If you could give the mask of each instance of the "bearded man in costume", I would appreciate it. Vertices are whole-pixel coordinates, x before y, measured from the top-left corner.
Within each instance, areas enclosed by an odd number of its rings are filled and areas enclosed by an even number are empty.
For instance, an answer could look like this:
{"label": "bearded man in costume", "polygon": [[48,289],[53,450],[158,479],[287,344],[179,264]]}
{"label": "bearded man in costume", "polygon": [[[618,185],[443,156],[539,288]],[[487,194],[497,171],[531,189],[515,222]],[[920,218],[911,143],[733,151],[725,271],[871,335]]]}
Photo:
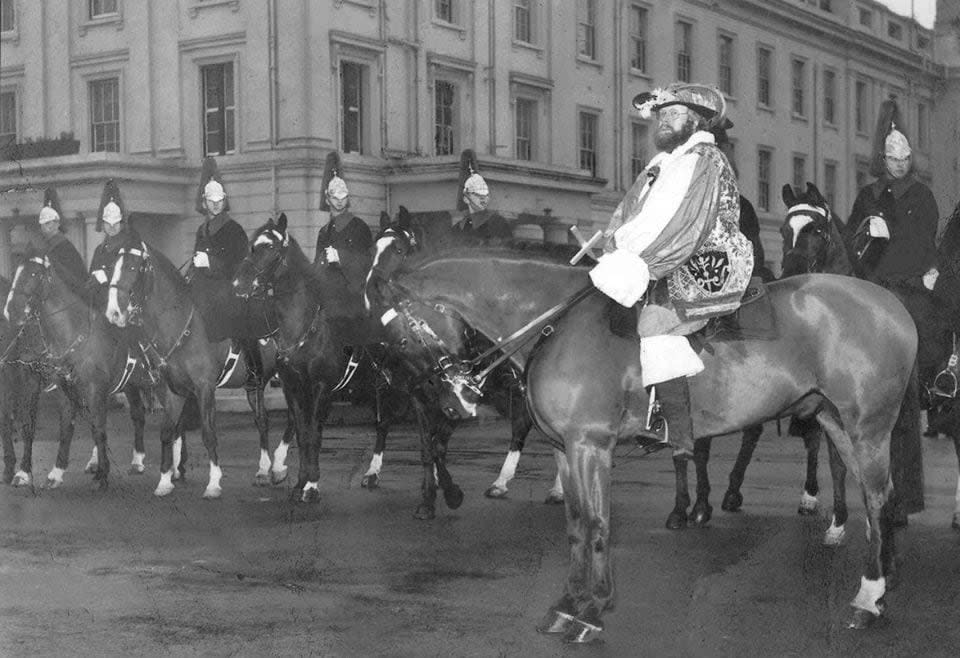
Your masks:
{"label": "bearded man in costume", "polygon": [[663,422],[645,438],[673,446],[676,455],[692,457],[694,432],[687,378],[703,371],[703,364],[686,336],[704,327],[710,318],[733,312],[738,307],[754,270],[752,246],[739,230],[739,191],[732,167],[716,145],[710,129],[723,123],[726,102],[718,89],[703,85],[676,83],[666,88],[639,95],[633,102],[643,117],[656,116],[655,144],[660,151],[640,174],[614,213],[606,233],[605,252],[589,274],[595,286],[622,306],[631,308],[646,296],[647,301],[638,318],[643,382],[660,402]]}

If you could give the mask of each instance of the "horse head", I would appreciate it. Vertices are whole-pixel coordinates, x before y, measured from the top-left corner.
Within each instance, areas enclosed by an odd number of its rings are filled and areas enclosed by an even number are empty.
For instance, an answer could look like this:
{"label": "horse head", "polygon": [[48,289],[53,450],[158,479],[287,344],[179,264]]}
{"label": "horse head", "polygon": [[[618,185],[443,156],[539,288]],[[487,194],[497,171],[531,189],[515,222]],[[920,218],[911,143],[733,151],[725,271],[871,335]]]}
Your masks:
{"label": "horse head", "polygon": [[390,302],[385,296],[386,289],[384,285],[399,268],[410,253],[419,249],[422,243],[419,228],[414,226],[411,215],[405,206],[400,206],[396,220],[392,222],[386,212],[381,213],[380,230],[375,240],[375,255],[364,286],[364,306],[367,311],[371,311],[374,307],[383,308],[390,306]]}
{"label": "horse head", "polygon": [[815,185],[808,181],[805,193],[796,194],[792,186],[787,184],[782,187],[782,197],[787,209],[786,217],[781,229],[783,244],[782,277],[803,273],[822,272],[830,270],[837,246],[843,247],[839,239],[839,234],[832,221],[832,213],[826,200]]}
{"label": "horse head", "polygon": [[109,288],[108,303],[105,312],[106,319],[116,326],[123,327],[135,323],[140,311],[140,303],[136,300],[141,300],[145,298],[151,272],[151,254],[144,242],[131,242],[119,250],[114,266]]}
{"label": "horse head", "polygon": [[291,240],[288,230],[288,221],[285,213],[281,213],[276,222],[271,218],[261,227],[254,232],[250,242],[250,252],[238,267],[232,284],[235,294],[242,298],[265,297],[271,294],[273,284],[287,265],[287,255]]}
{"label": "horse head", "polygon": [[41,304],[47,284],[51,277],[51,264],[48,258],[37,253],[32,253],[17,267],[14,279],[7,296],[4,308],[4,317],[13,324],[22,325],[35,315]]}

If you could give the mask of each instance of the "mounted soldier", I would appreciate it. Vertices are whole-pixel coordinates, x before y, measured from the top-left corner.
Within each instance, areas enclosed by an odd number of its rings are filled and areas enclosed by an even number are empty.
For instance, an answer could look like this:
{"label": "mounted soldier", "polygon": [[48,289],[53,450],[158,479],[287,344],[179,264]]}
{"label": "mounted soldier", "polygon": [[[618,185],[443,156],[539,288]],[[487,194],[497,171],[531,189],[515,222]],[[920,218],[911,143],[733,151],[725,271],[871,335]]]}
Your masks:
{"label": "mounted soldier", "polygon": [[373,261],[373,240],[371,230],[365,221],[350,212],[350,199],[348,187],[342,176],[342,168],[339,152],[333,151],[327,155],[322,183],[322,196],[319,210],[329,212],[329,222],[318,232],[314,262],[319,267],[326,267],[340,273],[346,282],[352,298],[356,298],[358,304],[362,303],[362,293],[365,279]]}
{"label": "mounted soldier", "polygon": [[501,215],[489,209],[490,191],[484,178],[479,174],[474,150],[466,149],[461,153],[460,166],[460,176],[458,186],[457,211],[467,211],[463,218],[454,224],[454,231],[486,240],[497,239],[512,239],[512,231],[509,225]]}
{"label": "mounted soldier", "polygon": [[196,203],[196,210],[204,215],[204,221],[197,230],[194,253],[187,277],[191,285],[191,292],[203,316],[208,340],[214,342],[232,338],[244,354],[251,377],[248,386],[256,386],[256,380],[263,372],[257,338],[269,332],[262,314],[248,308],[248,304],[233,294],[232,282],[238,266],[246,256],[249,248],[245,231],[229,214],[229,201],[214,158],[208,157],[203,161]]}
{"label": "mounted soldier", "polygon": [[640,174],[612,216],[606,232],[605,252],[589,275],[595,286],[624,307],[634,307],[646,294],[646,302],[638,318],[644,386],[654,386],[664,419],[657,431],[651,430],[646,438],[672,445],[679,456],[692,456],[694,435],[687,378],[703,371],[703,364],[686,337],[704,327],[710,318],[736,311],[754,270],[752,246],[739,230],[740,195],[734,172],[709,131],[711,127],[722,124],[725,112],[724,96],[715,88],[702,85],[677,83],[634,98],[634,105],[645,118],[655,112],[658,125],[655,142],[660,151]]}
{"label": "mounted soldier", "polygon": [[44,204],[38,216],[41,238],[38,250],[57,270],[70,289],[79,296],[83,298],[87,274],[83,259],[76,247],[67,239],[61,223],[61,208],[56,190],[51,187],[45,190]]}
{"label": "mounted soldier", "polygon": [[97,246],[92,257],[89,270],[88,289],[93,295],[92,306],[102,313],[106,308],[110,281],[113,275],[113,268],[121,249],[131,243],[139,244],[140,238],[128,223],[120,191],[114,180],[110,179],[105,183],[102,195],[96,223],[96,230],[105,234],[103,241]]}

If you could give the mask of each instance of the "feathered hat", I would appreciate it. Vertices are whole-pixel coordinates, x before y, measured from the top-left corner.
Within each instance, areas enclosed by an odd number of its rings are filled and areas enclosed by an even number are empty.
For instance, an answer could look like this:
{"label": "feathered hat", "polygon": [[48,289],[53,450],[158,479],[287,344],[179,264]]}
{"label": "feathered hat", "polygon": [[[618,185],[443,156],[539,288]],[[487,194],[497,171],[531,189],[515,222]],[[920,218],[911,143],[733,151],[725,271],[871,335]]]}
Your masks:
{"label": "feathered hat", "polygon": [[60,220],[62,216],[61,208],[58,196],[54,187],[47,187],[44,192],[44,203],[39,214],[38,219],[39,224],[44,224],[51,221]]}
{"label": "feathered hat", "polygon": [[327,154],[321,188],[322,190],[319,209],[323,211],[329,211],[330,207],[327,198],[328,194],[336,198],[343,198],[349,195],[349,191],[345,182],[342,176],[342,168],[339,151],[332,151]]}
{"label": "feathered hat", "polygon": [[881,177],[886,173],[885,156],[888,152],[895,158],[904,158],[909,156],[912,150],[906,137],[906,130],[900,110],[895,100],[889,98],[881,104],[874,136],[872,156],[870,164],[870,174],[876,177]]}
{"label": "feathered hat", "polygon": [[105,183],[98,212],[96,226],[96,230],[102,232],[104,223],[112,225],[116,224],[124,220],[126,214],[119,188],[114,180],[110,179]]}
{"label": "feathered hat", "polygon": [[218,167],[214,157],[205,157],[202,163],[200,181],[196,199],[196,210],[203,215],[207,212],[203,199],[208,198],[215,200],[224,199],[224,211],[229,211],[229,203]]}
{"label": "feathered hat", "polygon": [[465,192],[470,192],[478,194],[489,194],[489,189],[484,179],[478,172],[477,160],[473,149],[466,149],[461,152],[459,175],[457,203],[457,210],[463,211],[468,209],[468,205],[464,197]]}
{"label": "feathered hat", "polygon": [[672,105],[682,105],[696,111],[706,120],[708,129],[721,124],[725,118],[726,104],[723,93],[714,86],[700,84],[674,83],[665,88],[659,88],[649,92],[643,92],[635,96],[633,100],[634,107],[639,111],[642,118],[647,119],[651,118],[653,112]]}

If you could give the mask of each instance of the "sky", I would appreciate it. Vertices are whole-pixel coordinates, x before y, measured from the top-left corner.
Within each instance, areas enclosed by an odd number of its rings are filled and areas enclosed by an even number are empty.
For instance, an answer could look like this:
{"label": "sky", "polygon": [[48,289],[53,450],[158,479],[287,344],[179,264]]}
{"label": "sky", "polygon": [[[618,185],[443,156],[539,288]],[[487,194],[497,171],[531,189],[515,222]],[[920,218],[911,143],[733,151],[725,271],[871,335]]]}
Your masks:
{"label": "sky", "polygon": [[887,5],[890,9],[899,14],[910,17],[912,5],[914,16],[919,23],[925,27],[932,29],[934,24],[936,0],[878,0],[883,4]]}

